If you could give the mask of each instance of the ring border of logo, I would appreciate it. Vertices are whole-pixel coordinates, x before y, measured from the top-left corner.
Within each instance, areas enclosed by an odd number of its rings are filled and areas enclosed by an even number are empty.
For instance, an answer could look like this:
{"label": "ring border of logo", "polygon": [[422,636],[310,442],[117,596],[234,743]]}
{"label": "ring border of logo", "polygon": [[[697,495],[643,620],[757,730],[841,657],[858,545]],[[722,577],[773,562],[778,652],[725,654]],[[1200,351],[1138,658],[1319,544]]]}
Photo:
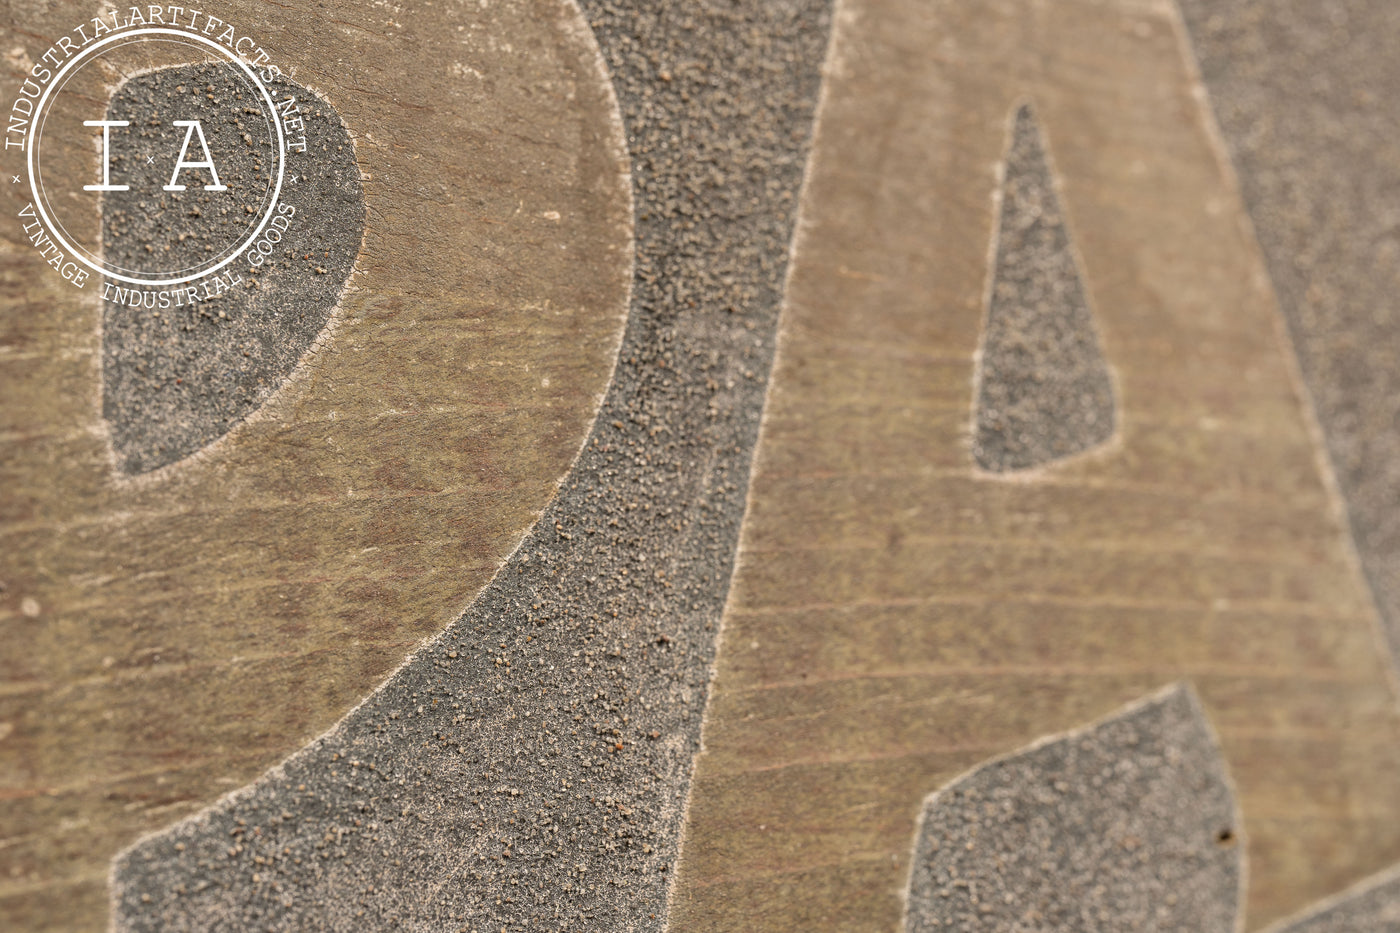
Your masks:
{"label": "ring border of logo", "polygon": [[[284,133],[277,112],[276,102],[253,68],[215,41],[183,30],[157,27],[145,27],[135,30],[126,30],[94,43],[69,60],[51,79],[36,105],[28,139],[26,165],[35,208],[52,239],[67,250],[72,257],[100,275],[135,285],[157,287],[179,285],[215,274],[242,255],[245,247],[259,236],[270,220],[278,202],[286,165],[286,149]],[[208,46],[243,70],[259,90],[268,106],[276,132],[278,151],[278,168],[272,196],[257,227],[223,260],[216,265],[182,277],[167,279],[139,278],[112,271],[91,261],[84,250],[76,248],[59,234],[58,227],[44,209],[44,200],[38,191],[35,158],[42,117],[51,94],[63,75],[85,58],[106,45],[135,36],[157,34],[192,40]]]}

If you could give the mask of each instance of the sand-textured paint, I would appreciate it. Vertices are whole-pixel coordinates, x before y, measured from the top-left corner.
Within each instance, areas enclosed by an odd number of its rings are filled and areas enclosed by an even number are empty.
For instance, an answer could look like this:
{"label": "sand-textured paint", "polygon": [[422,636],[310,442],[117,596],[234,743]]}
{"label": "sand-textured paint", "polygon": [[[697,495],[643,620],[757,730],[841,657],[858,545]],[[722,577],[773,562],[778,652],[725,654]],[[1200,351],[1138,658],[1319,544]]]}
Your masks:
{"label": "sand-textured paint", "polygon": [[583,6],[615,86],[633,167],[637,244],[630,315],[616,371],[589,440],[544,516],[470,608],[331,730],[239,792],[122,852],[112,871],[116,929],[132,933],[205,933],[210,930],[492,930],[659,931],[667,928],[669,896],[723,602],[730,580],[772,355],[789,251],[829,31],[828,0],[701,5],[689,0],[586,0]]}
{"label": "sand-textured paint", "polygon": [[1055,183],[1044,136],[1030,104],[1021,104],[1012,115],[1004,167],[998,188],[999,215],[992,248],[985,324],[978,353],[973,457],[980,468],[998,473],[1030,469],[1085,452],[1113,438],[1116,410],[1111,376],[1104,359]]}
{"label": "sand-textured paint", "polygon": [[[238,264],[206,286],[195,286],[195,296],[214,290],[214,298],[191,303],[169,289],[137,288],[108,278],[93,284],[104,293],[102,328],[102,411],[117,470],[138,475],[170,465],[217,441],[266,403],[285,384],[326,329],[351,274],[363,240],[365,207],[354,143],[333,107],[313,92],[282,76],[270,89],[296,116],[307,153],[289,152],[286,184],[280,190],[268,227]],[[166,66],[123,81],[110,102],[104,119],[140,128],[120,134],[113,158],[129,190],[102,194],[102,257],[137,270],[157,257],[166,264],[193,266],[213,249],[220,233],[231,239],[251,229],[258,216],[254,196],[271,194],[259,173],[271,174],[275,141],[258,119],[250,119],[233,66],[203,65]],[[163,190],[186,129],[169,121],[198,114],[220,154],[212,174],[201,168],[183,192]],[[216,177],[229,192],[205,190]],[[186,99],[192,96],[204,106],[194,114]]]}
{"label": "sand-textured paint", "polygon": [[[222,18],[260,36],[297,81],[335,107],[354,141],[368,215],[362,250],[343,299],[315,348],[267,405],[201,453],[134,480],[115,469],[102,416],[101,282],[95,276],[81,292],[54,274],[11,221],[0,244],[0,395],[0,582],[0,724],[0,912],[8,929],[83,931],[105,928],[109,861],[122,848],[246,783],[336,722],[399,665],[414,647],[456,618],[532,526],[580,449],[612,371],[627,305],[631,264],[630,190],[616,107],[592,38],[569,2],[543,1],[476,9],[469,18],[429,5],[396,19],[377,6],[343,4],[329,13],[250,3],[226,4]],[[14,10],[26,33],[6,38],[33,56],[76,24],[74,6]],[[89,130],[68,152],[75,189],[100,169]],[[11,219],[26,205],[19,185],[0,186],[0,208]]]}
{"label": "sand-textured paint", "polygon": [[1400,664],[1400,509],[1400,369],[1396,355],[1400,325],[1395,296],[1400,286],[1400,241],[1393,208],[1400,198],[1400,143],[1394,102],[1400,93],[1400,6],[1381,0],[1276,0],[1181,0],[1180,6],[1225,144],[1238,170],[1241,192],[1257,233],[1349,513],[1360,557],[1387,627],[1392,653]]}
{"label": "sand-textured paint", "polygon": [[[1400,723],[1371,605],[1307,420],[1265,271],[1171,7],[1167,2],[932,4],[907,0],[854,0],[840,5],[775,367],[692,799],[673,924],[684,931],[828,929],[886,931],[899,925],[913,826],[925,796],[979,763],[1106,714],[1175,680],[1197,689],[1238,790],[1248,844],[1247,924],[1255,929],[1400,860]],[[1029,100],[1052,144],[1060,191],[1107,362],[1117,376],[1118,434],[1106,448],[1012,481],[976,472],[971,454],[971,399],[1008,112]]]}
{"label": "sand-textured paint", "polygon": [[932,795],[923,808],[913,852],[905,918],[906,933],[1045,930],[1131,930],[1140,933],[1236,933],[1244,876],[1238,812],[1219,747],[1190,688],[1179,684],[1085,728],[1046,739],[982,766]]}

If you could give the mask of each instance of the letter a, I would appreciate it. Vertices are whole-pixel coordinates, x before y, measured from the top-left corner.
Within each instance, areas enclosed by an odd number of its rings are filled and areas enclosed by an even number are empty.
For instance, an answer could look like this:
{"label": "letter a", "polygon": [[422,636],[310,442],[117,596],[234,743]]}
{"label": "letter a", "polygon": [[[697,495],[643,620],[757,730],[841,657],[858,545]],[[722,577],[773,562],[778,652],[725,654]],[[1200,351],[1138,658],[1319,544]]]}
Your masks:
{"label": "letter a", "polygon": [[[213,184],[204,186],[205,190],[219,191],[228,190],[220,182],[200,124],[198,120],[189,121],[177,120],[172,125],[187,127],[186,135],[180,151],[178,159],[169,184],[163,187],[167,191],[176,191],[185,190],[185,186],[176,183],[180,171],[185,168],[207,168],[212,176]],[[191,137],[198,134],[200,144],[205,157],[205,162],[186,162],[185,157]]]}

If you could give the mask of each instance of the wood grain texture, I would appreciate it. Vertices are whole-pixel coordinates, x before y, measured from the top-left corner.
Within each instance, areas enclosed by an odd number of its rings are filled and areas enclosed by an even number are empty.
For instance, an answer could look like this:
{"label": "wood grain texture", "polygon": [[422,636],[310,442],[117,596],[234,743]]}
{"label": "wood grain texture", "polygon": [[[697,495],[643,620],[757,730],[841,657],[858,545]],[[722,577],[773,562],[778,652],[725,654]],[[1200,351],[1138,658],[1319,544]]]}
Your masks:
{"label": "wood grain texture", "polygon": [[[263,40],[281,66],[335,105],[356,141],[369,219],[355,274],[321,343],[267,407],[201,455],[134,482],[116,476],[101,414],[100,286],[78,291],[49,271],[12,223],[0,243],[0,446],[0,625],[5,635],[0,664],[0,912],[15,929],[79,931],[105,928],[108,860],[122,847],[246,783],[335,722],[389,674],[419,642],[456,618],[536,520],[579,450],[611,373],[627,303],[631,261],[630,193],[616,106],[591,37],[571,3],[541,1],[479,10],[469,19],[432,5],[393,19],[376,4],[341,3],[332,15],[245,1],[229,4],[220,15]],[[23,3],[5,40],[39,54],[78,14]],[[17,187],[4,186],[0,206],[11,218],[25,205]]]}
{"label": "wood grain texture", "polygon": [[[986,759],[1090,721],[1178,679],[1193,683],[1219,736],[1245,818],[1248,927],[1258,928],[1400,859],[1400,721],[1372,607],[1311,432],[1265,273],[1168,2],[974,3],[855,0],[841,4],[736,577],[726,615],[674,903],[673,929],[689,931],[830,929],[889,932],[899,927],[915,819],[925,796]],[[1104,449],[1013,482],[976,474],[970,452],[971,398],[1007,113],[1031,99],[1052,143],[1069,224],[1120,402],[1118,436]]]}

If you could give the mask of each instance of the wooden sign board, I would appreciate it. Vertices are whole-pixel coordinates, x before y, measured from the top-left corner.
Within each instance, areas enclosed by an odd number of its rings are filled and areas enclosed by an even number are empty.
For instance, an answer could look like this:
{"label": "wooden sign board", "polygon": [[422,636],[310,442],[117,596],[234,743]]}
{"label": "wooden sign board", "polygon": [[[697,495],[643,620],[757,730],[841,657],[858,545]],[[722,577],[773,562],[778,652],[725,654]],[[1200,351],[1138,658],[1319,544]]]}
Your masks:
{"label": "wooden sign board", "polygon": [[1399,525],[1390,208],[1400,175],[1392,107],[1398,26],[1379,0],[1331,17],[1303,2],[1129,0],[963,4],[897,0],[702,5],[605,0],[280,6],[232,0],[216,9],[13,4],[0,21],[6,92],[0,242],[0,927],[22,931],[399,930],[1372,930],[1400,911]]}

